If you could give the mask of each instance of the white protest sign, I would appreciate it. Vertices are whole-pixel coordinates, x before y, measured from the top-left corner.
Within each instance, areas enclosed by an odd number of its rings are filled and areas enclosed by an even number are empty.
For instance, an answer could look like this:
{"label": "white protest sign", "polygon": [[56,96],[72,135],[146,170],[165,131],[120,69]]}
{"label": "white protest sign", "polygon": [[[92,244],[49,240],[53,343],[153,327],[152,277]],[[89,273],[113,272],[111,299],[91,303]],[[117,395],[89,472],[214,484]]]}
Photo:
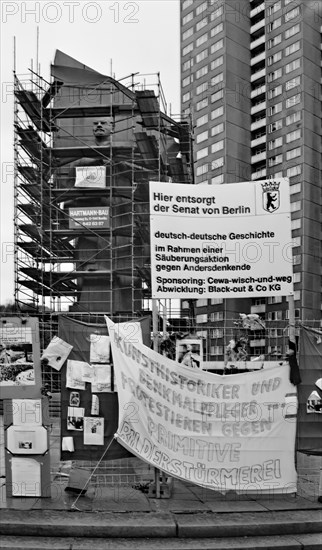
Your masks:
{"label": "white protest sign", "polygon": [[120,326],[106,318],[111,341],[115,375],[118,389],[119,413],[119,425],[115,438],[130,452],[173,477],[189,481],[201,486],[220,491],[234,490],[244,492],[296,492],[296,474],[294,462],[297,399],[295,387],[289,382],[289,366],[280,366],[249,373],[221,376],[183,366],[161,355],[126,335]]}
{"label": "white protest sign", "polygon": [[291,225],[290,214],[289,181],[285,178],[275,180],[270,180],[213,186],[177,184],[150,182],[151,260],[152,298],[209,298],[260,297],[293,294]]}

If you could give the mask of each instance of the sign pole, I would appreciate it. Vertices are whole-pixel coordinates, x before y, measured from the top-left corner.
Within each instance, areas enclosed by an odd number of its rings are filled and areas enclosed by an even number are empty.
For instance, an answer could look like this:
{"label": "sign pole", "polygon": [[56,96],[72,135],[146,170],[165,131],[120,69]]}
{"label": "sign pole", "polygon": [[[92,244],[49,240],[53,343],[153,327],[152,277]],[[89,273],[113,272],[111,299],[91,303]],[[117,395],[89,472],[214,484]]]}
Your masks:
{"label": "sign pole", "polygon": [[[154,351],[158,351],[158,317],[157,300],[154,298],[152,298],[152,320],[153,342],[153,347]],[[156,498],[160,498],[160,473],[158,469],[154,467],[155,489],[155,496]]]}

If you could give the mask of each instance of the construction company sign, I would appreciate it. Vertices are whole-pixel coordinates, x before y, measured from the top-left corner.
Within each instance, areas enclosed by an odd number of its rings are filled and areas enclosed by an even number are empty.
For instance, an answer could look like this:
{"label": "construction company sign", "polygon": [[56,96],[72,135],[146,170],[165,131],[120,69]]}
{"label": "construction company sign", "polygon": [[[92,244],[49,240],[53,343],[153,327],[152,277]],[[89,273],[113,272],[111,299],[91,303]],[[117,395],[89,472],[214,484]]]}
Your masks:
{"label": "construction company sign", "polygon": [[294,462],[297,400],[296,389],[289,381],[289,369],[284,366],[277,366],[250,373],[222,376],[184,366],[157,353],[133,338],[119,325],[106,318],[111,341],[115,375],[118,389],[119,421],[116,437],[118,442],[135,455],[172,476],[208,488],[224,492],[230,490],[246,492],[296,492],[296,472]]}
{"label": "construction company sign", "polygon": [[293,293],[291,227],[290,214],[289,181],[285,178],[275,180],[267,180],[217,186],[174,184],[150,182],[151,264],[152,298],[210,298],[259,297],[289,295]]}

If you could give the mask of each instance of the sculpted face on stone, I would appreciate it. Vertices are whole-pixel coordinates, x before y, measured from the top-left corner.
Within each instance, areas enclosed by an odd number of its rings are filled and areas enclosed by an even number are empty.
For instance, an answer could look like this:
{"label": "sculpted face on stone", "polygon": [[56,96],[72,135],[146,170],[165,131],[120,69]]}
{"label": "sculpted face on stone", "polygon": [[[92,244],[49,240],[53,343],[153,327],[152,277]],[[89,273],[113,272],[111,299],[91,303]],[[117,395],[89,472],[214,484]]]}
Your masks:
{"label": "sculpted face on stone", "polygon": [[93,122],[93,133],[97,142],[102,143],[107,142],[113,128],[113,122],[111,117],[99,117],[101,118],[94,119]]}

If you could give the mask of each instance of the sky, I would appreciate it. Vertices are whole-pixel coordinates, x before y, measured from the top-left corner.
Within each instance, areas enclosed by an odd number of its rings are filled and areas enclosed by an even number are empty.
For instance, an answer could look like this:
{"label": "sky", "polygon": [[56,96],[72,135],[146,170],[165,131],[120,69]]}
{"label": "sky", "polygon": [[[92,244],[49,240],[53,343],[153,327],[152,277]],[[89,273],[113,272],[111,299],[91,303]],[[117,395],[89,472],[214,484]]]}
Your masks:
{"label": "sky", "polygon": [[30,77],[30,67],[36,72],[37,64],[41,76],[49,81],[50,75],[50,65],[53,61],[56,49],[60,50],[101,73],[120,79],[139,72],[134,81],[148,84],[156,82],[156,73],[160,73],[161,82],[168,106],[168,114],[178,114],[180,109],[180,81],[179,0],[94,1],[80,0],[45,1],[29,1],[1,2],[1,170],[1,255],[0,304],[14,300],[13,234],[14,229],[13,154],[13,72],[15,63],[17,75],[23,78]]}

